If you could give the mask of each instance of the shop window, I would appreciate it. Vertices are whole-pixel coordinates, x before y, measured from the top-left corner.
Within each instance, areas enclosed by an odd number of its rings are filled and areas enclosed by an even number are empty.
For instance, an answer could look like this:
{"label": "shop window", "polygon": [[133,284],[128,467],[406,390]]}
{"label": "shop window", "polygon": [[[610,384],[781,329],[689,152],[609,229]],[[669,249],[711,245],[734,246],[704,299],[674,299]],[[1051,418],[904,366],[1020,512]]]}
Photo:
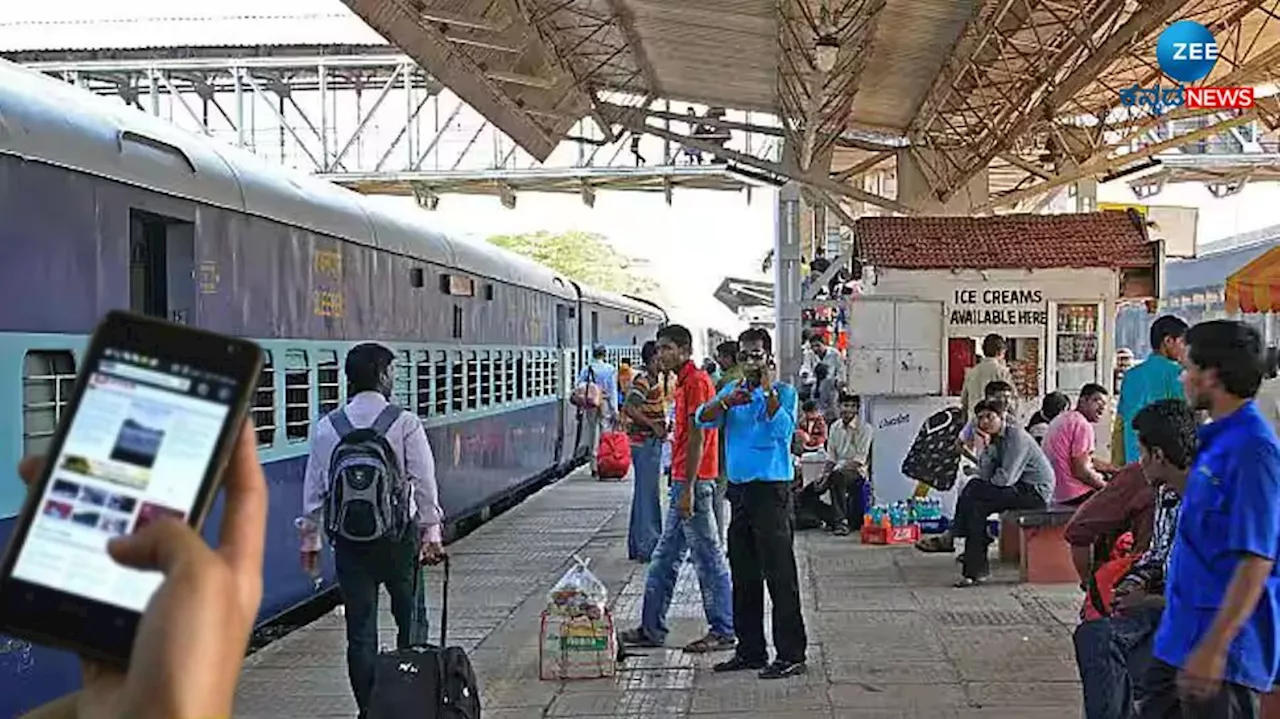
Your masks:
{"label": "shop window", "polygon": [[264,364],[259,376],[258,383],[254,393],[251,415],[254,423],[258,446],[269,446],[273,444],[276,427],[276,408],[275,375],[272,351],[264,351]]}
{"label": "shop window", "polygon": [[403,409],[409,409],[413,407],[414,374],[414,366],[411,360],[410,352],[406,350],[397,351],[393,373],[392,402]]}
{"label": "shop window", "polygon": [[41,455],[46,454],[73,391],[76,371],[74,357],[70,351],[47,351],[28,351],[24,359],[22,421],[23,452],[28,455]]}
{"label": "shop window", "polygon": [[308,435],[311,419],[310,413],[311,407],[310,399],[311,373],[306,352],[299,350],[287,350],[285,357],[285,432],[287,440],[293,442],[305,441]]}
{"label": "shop window", "polygon": [[341,372],[335,350],[320,350],[317,354],[317,390],[318,414],[322,417],[335,410],[341,405]]}

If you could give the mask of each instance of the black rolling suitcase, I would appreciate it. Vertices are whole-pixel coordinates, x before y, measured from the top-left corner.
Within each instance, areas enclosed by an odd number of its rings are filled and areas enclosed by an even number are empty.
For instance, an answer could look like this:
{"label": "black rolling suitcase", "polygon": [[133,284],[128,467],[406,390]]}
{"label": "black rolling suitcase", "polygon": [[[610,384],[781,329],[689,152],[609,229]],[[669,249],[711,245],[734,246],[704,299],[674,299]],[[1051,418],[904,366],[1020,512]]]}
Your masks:
{"label": "black rolling suitcase", "polygon": [[[470,661],[463,648],[446,646],[450,578],[450,565],[447,555],[443,563],[444,576],[441,607],[440,642],[438,646],[427,643],[380,654],[376,665],[375,684],[368,715],[369,719],[480,719],[481,708],[478,684]],[[420,569],[415,580],[418,592],[424,591]]]}

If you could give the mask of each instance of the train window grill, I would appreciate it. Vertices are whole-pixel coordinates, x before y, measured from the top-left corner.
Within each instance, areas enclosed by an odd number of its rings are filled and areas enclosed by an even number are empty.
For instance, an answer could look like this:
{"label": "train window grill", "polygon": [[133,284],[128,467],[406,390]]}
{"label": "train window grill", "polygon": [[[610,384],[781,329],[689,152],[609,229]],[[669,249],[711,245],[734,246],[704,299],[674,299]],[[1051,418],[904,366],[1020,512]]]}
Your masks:
{"label": "train window grill", "polygon": [[516,359],[516,379],[515,383],[516,395],[516,399],[520,401],[529,399],[528,389],[528,383],[526,374],[528,363],[526,359],[529,351],[520,351]]}
{"label": "train window grill", "polygon": [[24,358],[22,422],[23,449],[25,454],[45,454],[73,391],[76,371],[74,355],[68,351],[29,351]]}
{"label": "train window grill", "polygon": [[452,358],[452,367],[450,384],[451,412],[463,412],[466,408],[466,389],[463,360],[460,352],[454,352]]}
{"label": "train window grill", "polygon": [[449,386],[449,369],[447,352],[438,350],[435,354],[436,359],[433,365],[433,372],[432,387],[434,406],[434,414],[438,416],[446,414],[448,410]]}
{"label": "train window grill", "polygon": [[305,350],[287,350],[285,357],[285,426],[286,440],[295,442],[306,440],[311,422],[310,404],[311,371]]}
{"label": "train window grill", "polygon": [[407,409],[413,407],[414,391],[414,366],[412,362],[410,352],[406,350],[397,351],[393,371],[392,402],[403,409]]}
{"label": "train window grill", "polygon": [[336,350],[322,350],[318,352],[317,369],[317,396],[319,416],[324,416],[338,408],[341,403],[341,375]]}
{"label": "train window grill", "polygon": [[493,376],[490,351],[479,351],[478,394],[478,407],[489,407],[493,402],[494,376]]}
{"label": "train window grill", "polygon": [[481,391],[479,376],[479,371],[478,352],[469,350],[466,354],[466,409],[473,409],[478,408]]}
{"label": "train window grill", "polygon": [[533,353],[532,377],[531,380],[532,396],[536,398],[542,397],[544,393],[544,367],[545,363],[542,350],[538,350]]}
{"label": "train window grill", "polygon": [[258,446],[269,446],[273,444],[276,426],[275,377],[272,351],[264,351],[264,362],[254,394],[251,415],[254,423]]}
{"label": "train window grill", "polygon": [[542,351],[540,365],[541,374],[540,391],[540,396],[545,397],[551,394],[552,379],[551,374],[551,361],[550,352]]}
{"label": "train window grill", "polygon": [[517,400],[516,391],[516,371],[515,352],[508,350],[504,352],[504,391],[503,393],[504,401],[511,402]]}
{"label": "train window grill", "polygon": [[431,364],[429,351],[419,351],[417,355],[417,369],[415,387],[416,392],[414,410],[419,417],[431,417],[434,413],[434,400],[432,392],[432,383],[435,377],[435,367]]}
{"label": "train window grill", "polygon": [[552,352],[548,352],[548,360],[549,368],[548,372],[549,378],[549,385],[547,394],[550,396],[554,395],[558,395],[561,381],[560,374],[560,358],[557,353]]}

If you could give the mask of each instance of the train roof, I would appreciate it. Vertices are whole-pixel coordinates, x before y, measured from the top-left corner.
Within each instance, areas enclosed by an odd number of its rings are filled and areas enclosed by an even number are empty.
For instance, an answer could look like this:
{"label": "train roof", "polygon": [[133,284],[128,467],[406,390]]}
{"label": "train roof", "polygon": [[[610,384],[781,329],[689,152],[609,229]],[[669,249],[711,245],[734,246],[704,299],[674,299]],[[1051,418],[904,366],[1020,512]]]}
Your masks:
{"label": "train roof", "polygon": [[271,166],[250,153],[211,139],[199,137],[122,103],[92,95],[66,83],[0,59],[0,152],[105,178],[175,196],[262,217],[359,244],[402,254],[492,279],[574,299],[576,295],[568,281],[550,269],[498,247],[449,237],[433,229],[420,211],[376,201],[301,172]]}
{"label": "train roof", "polygon": [[665,314],[655,309],[656,305],[634,299],[626,296],[579,284],[581,295],[583,301],[603,306],[656,318],[662,318]]}

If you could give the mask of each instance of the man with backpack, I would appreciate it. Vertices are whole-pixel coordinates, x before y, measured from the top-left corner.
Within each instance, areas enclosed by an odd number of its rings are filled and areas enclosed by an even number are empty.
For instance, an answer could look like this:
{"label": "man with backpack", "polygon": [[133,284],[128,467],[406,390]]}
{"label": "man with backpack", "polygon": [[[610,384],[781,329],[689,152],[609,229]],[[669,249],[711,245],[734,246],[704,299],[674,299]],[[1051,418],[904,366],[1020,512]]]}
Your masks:
{"label": "man with backpack", "polygon": [[332,543],[337,581],[345,606],[349,678],[362,719],[366,716],[373,688],[378,646],[377,616],[380,585],[386,587],[397,626],[397,647],[406,649],[425,633],[425,609],[420,588],[419,564],[434,564],[442,560],[442,512],[439,506],[433,455],[421,421],[412,413],[390,403],[394,373],[394,353],[377,343],[364,343],[351,349],[344,362],[349,391],[349,403],[320,419],[313,431],[303,490],[303,516],[299,521],[303,569],[314,574],[318,567],[322,529]]}
{"label": "man with backpack", "polygon": [[585,438],[589,451],[592,477],[598,476],[597,447],[605,424],[616,420],[619,404],[617,373],[615,368],[606,361],[607,350],[604,345],[598,344],[593,347],[591,362],[582,368],[576,380],[576,385],[570,399],[572,404],[582,412],[582,426],[586,428],[587,434]]}

